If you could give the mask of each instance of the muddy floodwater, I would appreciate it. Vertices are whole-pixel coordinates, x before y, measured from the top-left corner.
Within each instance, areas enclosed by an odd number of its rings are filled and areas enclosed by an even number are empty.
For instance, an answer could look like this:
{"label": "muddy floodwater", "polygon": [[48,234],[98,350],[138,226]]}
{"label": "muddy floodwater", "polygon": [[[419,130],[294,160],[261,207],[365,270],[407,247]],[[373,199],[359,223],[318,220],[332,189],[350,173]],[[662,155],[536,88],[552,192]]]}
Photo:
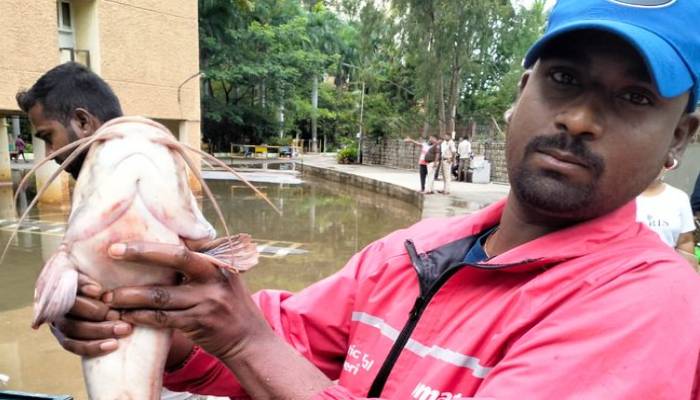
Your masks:
{"label": "muddy floodwater", "polygon": [[[302,183],[260,183],[256,185],[285,213],[279,216],[237,181],[212,180],[208,182],[221,206],[231,232],[246,232],[252,235],[262,255],[259,265],[244,275],[250,289],[272,288],[296,291],[339,270],[352,255],[374,240],[392,231],[412,224],[420,219],[420,211],[413,205],[362,190],[304,177]],[[34,283],[44,262],[59,244],[64,231],[68,209],[43,208],[32,211],[30,222],[24,224],[0,268],[0,390],[5,389],[54,394],[70,394],[76,399],[86,399],[79,358],[63,351],[45,326],[34,332],[30,327]],[[4,247],[17,216],[12,201],[12,187],[0,187],[0,242]],[[217,221],[209,201],[202,201],[205,214],[211,223]],[[33,195],[31,189],[19,202],[21,209]],[[2,387],[1,375],[9,375],[9,385]],[[222,232],[220,224],[215,224],[218,232]]]}

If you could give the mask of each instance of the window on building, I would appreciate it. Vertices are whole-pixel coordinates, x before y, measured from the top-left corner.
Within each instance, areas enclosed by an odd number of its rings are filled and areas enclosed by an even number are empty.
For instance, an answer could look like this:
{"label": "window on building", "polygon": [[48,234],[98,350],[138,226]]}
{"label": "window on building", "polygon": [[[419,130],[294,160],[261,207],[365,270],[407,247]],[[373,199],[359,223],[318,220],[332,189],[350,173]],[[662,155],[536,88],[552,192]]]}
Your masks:
{"label": "window on building", "polygon": [[62,0],[57,2],[57,19],[58,25],[59,47],[61,49],[75,49],[75,34],[73,24],[74,19],[72,13],[73,12],[70,1]]}
{"label": "window on building", "polygon": [[75,57],[76,41],[75,36],[73,12],[71,2],[67,0],[58,0],[56,4],[57,6],[58,43],[60,62],[74,61]]}
{"label": "window on building", "polygon": [[[90,24],[94,23],[94,2],[69,0],[56,0],[56,5],[58,37],[59,61],[61,63],[72,61],[83,64],[90,68],[90,50],[84,47],[88,44],[86,37],[86,32],[90,32]],[[82,44],[78,38],[82,38]]]}
{"label": "window on building", "polygon": [[58,26],[60,30],[67,30],[72,31],[72,24],[71,5],[69,1],[58,1],[57,6],[57,12]]}

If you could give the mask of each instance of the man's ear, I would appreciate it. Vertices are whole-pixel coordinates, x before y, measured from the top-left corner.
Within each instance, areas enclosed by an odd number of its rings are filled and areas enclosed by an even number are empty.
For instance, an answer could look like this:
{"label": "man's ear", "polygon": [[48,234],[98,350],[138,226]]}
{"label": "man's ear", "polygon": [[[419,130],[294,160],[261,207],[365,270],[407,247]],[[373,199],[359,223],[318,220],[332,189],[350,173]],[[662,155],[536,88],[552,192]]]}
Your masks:
{"label": "man's ear", "polygon": [[521,76],[518,87],[519,91],[518,95],[522,94],[522,93],[526,86],[532,73],[532,69],[529,69],[525,71],[524,72]]}
{"label": "man's ear", "polygon": [[92,114],[87,110],[83,108],[76,108],[73,113],[73,117],[72,117],[70,122],[73,129],[79,137],[83,138],[92,135],[101,125],[99,119]]}
{"label": "man's ear", "polygon": [[506,125],[510,124],[511,119],[516,108],[520,97],[528,83],[530,77],[532,73],[532,69],[528,69],[522,74],[519,82],[518,89],[518,95],[515,101],[504,113],[503,117]]}
{"label": "man's ear", "polygon": [[696,133],[700,124],[700,111],[696,110],[696,112],[684,114],[681,118],[674,132],[673,140],[671,144],[670,151],[673,157],[680,160],[688,144]]}

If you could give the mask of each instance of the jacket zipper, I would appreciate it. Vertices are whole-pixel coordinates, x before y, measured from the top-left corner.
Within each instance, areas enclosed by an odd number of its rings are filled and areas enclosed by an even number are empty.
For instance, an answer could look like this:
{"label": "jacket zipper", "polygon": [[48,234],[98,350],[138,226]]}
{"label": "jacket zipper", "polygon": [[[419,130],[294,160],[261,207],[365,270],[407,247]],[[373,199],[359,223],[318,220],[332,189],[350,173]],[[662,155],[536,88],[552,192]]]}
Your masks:
{"label": "jacket zipper", "polygon": [[[384,387],[394,365],[404,348],[407,342],[431,299],[444,284],[459,268],[456,266],[448,269],[440,275],[438,279],[432,284],[426,293],[422,294],[418,297],[409,313],[409,319],[401,331],[373,382],[368,393],[368,398],[375,398],[380,397]],[[415,258],[416,252],[414,244],[409,240],[406,245],[413,261]]]}

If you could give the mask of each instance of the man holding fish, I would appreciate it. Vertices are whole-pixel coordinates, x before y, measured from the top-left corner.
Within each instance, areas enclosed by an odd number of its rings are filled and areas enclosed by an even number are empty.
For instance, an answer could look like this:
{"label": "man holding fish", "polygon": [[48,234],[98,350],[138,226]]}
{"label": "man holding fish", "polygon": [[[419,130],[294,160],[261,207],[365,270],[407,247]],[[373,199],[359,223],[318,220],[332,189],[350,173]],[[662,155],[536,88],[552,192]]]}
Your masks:
{"label": "man holding fish", "polygon": [[635,221],[635,199],[662,167],[678,161],[700,122],[694,113],[700,90],[700,36],[693,32],[700,17],[700,4],[695,0],[560,0],[553,10],[544,36],[527,52],[519,97],[508,120],[507,159],[512,191],[508,198],[474,214],[442,221],[426,220],[376,241],[354,256],[340,272],[298,293],[263,291],[250,297],[239,275],[221,272],[204,255],[183,246],[135,242],[113,244],[109,250],[112,258],[175,269],[187,278],[178,286],[123,287],[103,293],[100,287],[83,281],[80,300],[71,312],[74,317],[57,326],[64,348],[84,356],[101,355],[118,347],[116,339],[129,334],[134,324],[176,329],[166,369],[165,384],[172,389],[242,398],[347,399],[563,399],[698,399],[700,339],[700,278],[674,251],[663,244],[654,233]]}

